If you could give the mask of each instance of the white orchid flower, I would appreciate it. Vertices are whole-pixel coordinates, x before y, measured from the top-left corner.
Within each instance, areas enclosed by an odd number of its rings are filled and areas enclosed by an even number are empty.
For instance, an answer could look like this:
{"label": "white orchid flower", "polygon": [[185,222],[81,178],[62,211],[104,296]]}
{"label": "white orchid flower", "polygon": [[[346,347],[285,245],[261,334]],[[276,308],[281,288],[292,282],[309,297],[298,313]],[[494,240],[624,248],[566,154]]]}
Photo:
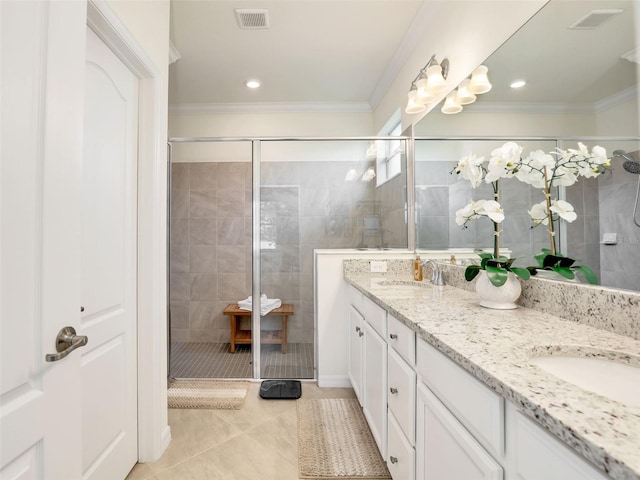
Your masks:
{"label": "white orchid flower", "polygon": [[527,211],[532,218],[535,225],[537,226],[541,224],[548,225],[548,219],[546,207],[546,201],[544,201],[539,203],[532,206],[531,210]]}
{"label": "white orchid flower", "polygon": [[577,219],[577,215],[574,210],[574,207],[569,203],[565,201],[561,200],[554,200],[551,205],[550,210],[561,218],[569,222],[572,222]]}
{"label": "white orchid flower", "polygon": [[556,186],[569,186],[574,184],[577,180],[577,174],[573,170],[563,166],[556,167],[554,174],[553,181]]}
{"label": "white orchid flower", "polygon": [[529,153],[529,155],[523,160],[522,165],[516,174],[516,178],[536,188],[545,188],[544,173],[544,168],[547,167],[547,172],[548,180],[550,180],[556,166],[556,161],[551,155],[541,150],[537,150]]}
{"label": "white orchid flower", "polygon": [[604,148],[596,145],[592,150],[593,160],[596,164],[601,165],[610,166],[610,161]]}
{"label": "white orchid flower", "polygon": [[480,166],[484,161],[484,157],[478,157],[473,154],[468,155],[470,156],[466,156],[461,159],[455,169],[456,173],[461,174],[463,178],[471,182],[472,187],[475,188],[481,184],[483,172]]}
{"label": "white orchid flower", "polygon": [[496,181],[501,178],[508,178],[513,176],[513,171],[520,161],[520,155],[522,151],[522,147],[513,142],[507,142],[501,147],[492,151],[492,156],[489,161],[487,170],[488,170],[485,180],[488,183]]}
{"label": "white orchid flower", "polygon": [[470,202],[470,203],[463,207],[463,208],[456,211],[456,223],[460,226],[462,226],[469,221],[473,219],[475,213],[474,206],[474,202]]}
{"label": "white orchid flower", "polygon": [[523,148],[515,142],[507,142],[499,148],[492,151],[492,160],[495,158],[499,158],[501,162],[503,162],[507,165],[509,164],[514,165],[519,162]]}
{"label": "white orchid flower", "polygon": [[505,217],[504,212],[501,206],[497,201],[491,200],[486,200],[482,206],[482,209],[478,211],[478,214],[488,216],[494,223],[501,223]]}

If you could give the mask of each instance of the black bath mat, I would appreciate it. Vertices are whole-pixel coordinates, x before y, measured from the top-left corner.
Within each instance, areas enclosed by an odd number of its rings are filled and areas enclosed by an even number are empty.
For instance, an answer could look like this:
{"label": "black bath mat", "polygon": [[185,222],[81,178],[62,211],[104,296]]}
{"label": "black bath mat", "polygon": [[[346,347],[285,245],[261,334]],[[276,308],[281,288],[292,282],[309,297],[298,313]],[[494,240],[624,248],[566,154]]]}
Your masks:
{"label": "black bath mat", "polygon": [[301,389],[301,382],[297,380],[266,380],[262,382],[260,389],[260,397],[264,399],[296,399],[300,398],[302,392]]}

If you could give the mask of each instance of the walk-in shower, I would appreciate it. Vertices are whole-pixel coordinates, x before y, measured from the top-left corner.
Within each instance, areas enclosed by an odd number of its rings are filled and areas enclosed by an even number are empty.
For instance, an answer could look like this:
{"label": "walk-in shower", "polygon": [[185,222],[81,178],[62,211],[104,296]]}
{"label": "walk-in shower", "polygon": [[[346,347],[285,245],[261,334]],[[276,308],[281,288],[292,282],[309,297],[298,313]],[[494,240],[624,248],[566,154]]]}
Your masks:
{"label": "walk-in shower", "polygon": [[[623,166],[624,170],[628,172],[633,174],[640,175],[640,162],[636,161],[628,154],[623,150],[614,150],[612,154],[615,157],[621,157],[624,159]],[[636,226],[640,227],[640,224],[637,217],[638,204],[640,196],[640,176],[638,179],[638,183],[633,211],[633,221]]]}

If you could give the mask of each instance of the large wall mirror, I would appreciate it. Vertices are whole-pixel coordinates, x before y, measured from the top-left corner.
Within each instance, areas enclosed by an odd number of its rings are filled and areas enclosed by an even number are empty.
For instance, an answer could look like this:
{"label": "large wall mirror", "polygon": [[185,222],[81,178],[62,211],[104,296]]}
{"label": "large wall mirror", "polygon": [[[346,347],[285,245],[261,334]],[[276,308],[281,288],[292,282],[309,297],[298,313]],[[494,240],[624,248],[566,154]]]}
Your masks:
{"label": "large wall mirror", "polygon": [[[514,140],[528,151],[539,149],[549,152],[557,148],[576,148],[579,141],[591,148],[597,144],[605,148],[612,164],[613,172],[596,178],[580,180],[559,194],[574,205],[579,219],[560,228],[563,253],[581,260],[596,271],[602,285],[640,291],[640,212],[634,212],[640,178],[640,168],[640,133],[638,87],[640,52],[640,2],[615,0],[581,1],[552,0],[485,61],[493,88],[455,115],[441,114],[439,104],[416,125],[416,244],[418,248],[488,247],[491,241],[491,223],[483,224],[481,219],[463,232],[455,222],[455,211],[471,199],[487,197],[482,189],[471,190],[469,183],[449,173],[462,156],[474,153],[488,158],[492,150],[508,140]],[[503,190],[502,202],[507,218],[504,225],[503,245],[512,251],[522,265],[533,265],[533,257],[547,242],[544,227],[532,229],[528,211],[541,193],[517,181]],[[525,80],[527,85],[518,89],[509,87],[516,80]],[[615,241],[603,243],[606,234],[615,234]]]}

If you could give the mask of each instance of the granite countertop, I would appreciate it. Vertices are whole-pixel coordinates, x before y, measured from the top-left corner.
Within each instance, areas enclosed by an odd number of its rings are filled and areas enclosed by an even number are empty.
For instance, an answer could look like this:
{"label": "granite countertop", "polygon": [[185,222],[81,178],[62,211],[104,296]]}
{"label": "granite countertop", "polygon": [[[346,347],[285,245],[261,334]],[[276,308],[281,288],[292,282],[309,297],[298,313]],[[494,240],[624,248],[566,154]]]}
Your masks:
{"label": "granite countertop", "polygon": [[439,287],[428,284],[411,288],[405,285],[394,287],[393,283],[411,283],[407,275],[385,275],[345,272],[345,280],[415,331],[419,337],[430,343],[490,388],[514,404],[520,410],[614,479],[640,479],[640,408],[627,406],[560,380],[533,364],[530,360],[536,356],[566,353],[576,355],[614,358],[640,367],[640,341],[633,338],[557,317],[540,311],[522,307],[512,310],[492,310],[479,307],[477,293],[450,286]]}

